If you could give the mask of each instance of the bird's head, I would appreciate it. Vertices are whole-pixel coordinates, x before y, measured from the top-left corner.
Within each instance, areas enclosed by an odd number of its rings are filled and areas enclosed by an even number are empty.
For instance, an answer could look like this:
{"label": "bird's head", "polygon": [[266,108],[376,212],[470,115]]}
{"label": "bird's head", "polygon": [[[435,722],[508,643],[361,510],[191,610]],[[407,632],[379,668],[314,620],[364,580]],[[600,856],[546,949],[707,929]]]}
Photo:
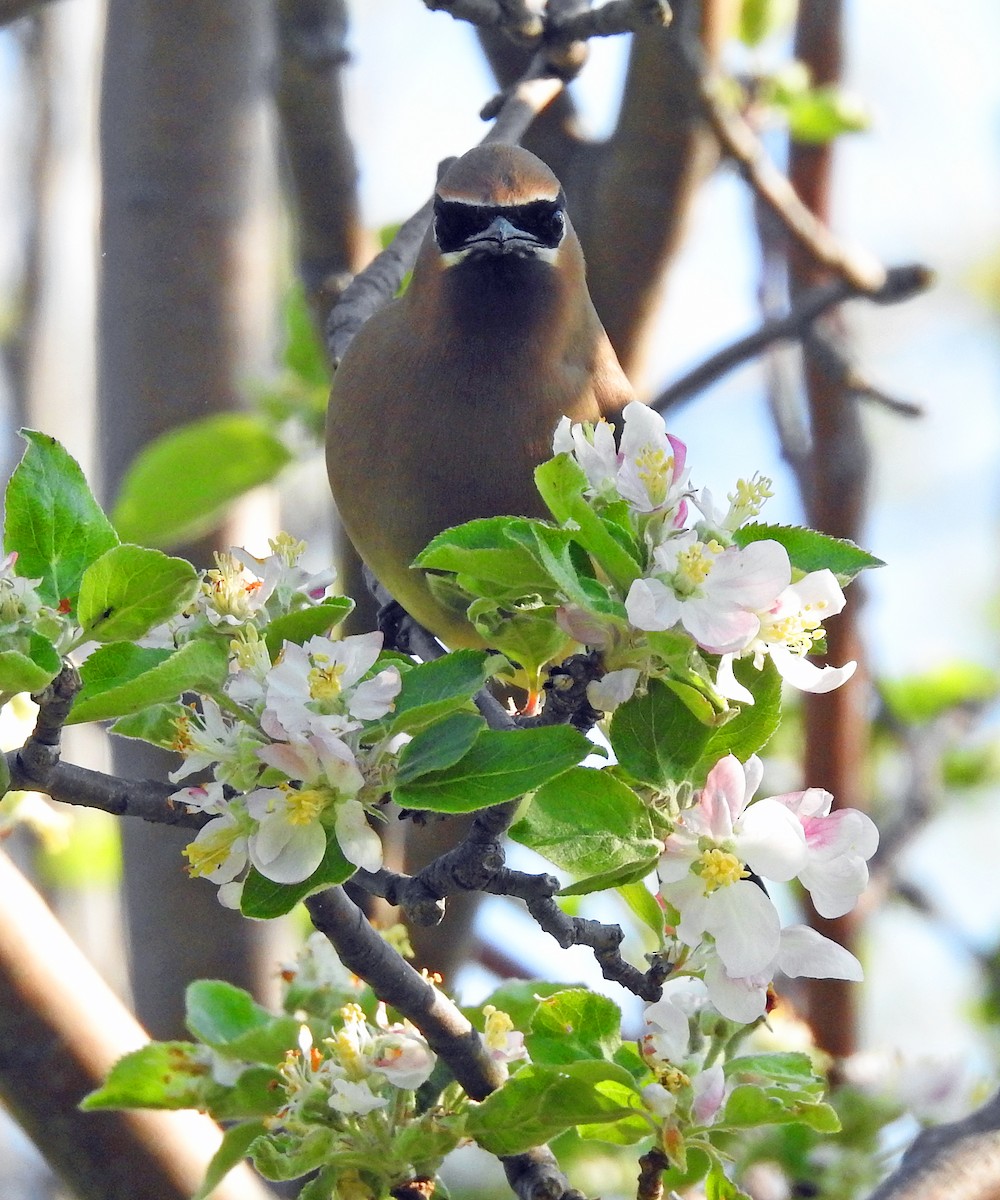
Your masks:
{"label": "bird's head", "polygon": [[460,158],[444,174],[435,193],[433,235],[444,267],[454,267],[471,260],[509,256],[555,264],[567,232],[565,197],[558,180],[542,161],[520,147],[503,144],[489,144],[477,147]]}
{"label": "bird's head", "polygon": [[474,148],[453,162],[441,177],[435,193],[433,225],[426,238],[414,277],[415,303],[424,303],[427,317],[441,305],[468,332],[486,328],[498,335],[557,319],[565,304],[579,297],[583,287],[583,261],[579,243],[568,218],[563,190],[556,176],[540,159],[517,145],[491,143]]}

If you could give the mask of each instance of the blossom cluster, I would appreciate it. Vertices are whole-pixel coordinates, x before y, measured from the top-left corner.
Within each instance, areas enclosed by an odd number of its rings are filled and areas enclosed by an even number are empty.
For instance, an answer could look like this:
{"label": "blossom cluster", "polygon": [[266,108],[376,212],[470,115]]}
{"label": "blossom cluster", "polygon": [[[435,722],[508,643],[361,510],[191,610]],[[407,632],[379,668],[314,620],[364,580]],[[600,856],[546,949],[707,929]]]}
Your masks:
{"label": "blossom cluster", "polygon": [[[771,492],[770,480],[760,476],[740,481],[723,511],[706,488],[696,492],[690,484],[684,443],[666,432],[661,416],[642,403],[633,402],[624,409],[622,435],[617,448],[610,424],[575,424],[563,417],[554,436],[553,452],[570,454],[586,475],[589,501],[597,510],[624,501],[642,549],[644,570],[629,586],[623,605],[631,630],[649,633],[683,630],[704,652],[720,656],[713,685],[719,696],[752,705],[753,694],[737,680],[732,664],[741,657],[751,657],[758,671],[768,656],[788,684],[812,692],[831,691],[851,677],[857,664],[819,667],[805,657],[824,640],[823,620],[840,612],[845,602],[839,582],[828,568],[796,576],[785,546],[765,537],[740,546],[733,535],[757,517]],[[610,673],[595,689],[593,701],[608,709],[628,698],[649,664],[641,654],[641,638],[623,636],[614,624],[568,603],[560,610],[559,621],[570,635],[604,650]]]}
{"label": "blossom cluster", "polygon": [[672,927],[684,969],[703,975],[714,1008],[731,1020],[749,1024],[765,1014],[768,987],[777,970],[789,976],[861,979],[861,966],[850,952],[806,926],[781,927],[779,915],[762,881],[786,882],[796,878],[809,892],[818,914],[829,919],[851,911],[868,880],[867,862],[878,846],[878,830],[867,815],[851,808],[831,811],[833,796],[818,787],[753,801],[764,769],[755,755],[743,765],[731,754],[715,764],[694,803],[679,813],[658,864],[660,897],[676,919]]}
{"label": "blossom cluster", "polygon": [[367,730],[391,709],[402,682],[396,666],[376,669],[383,638],[379,632],[334,640],[317,634],[301,644],[285,640],[274,662],[254,620],[274,595],[287,607],[289,594],[306,591],[324,595],[327,583],[301,573],[285,545],[274,554],[262,561],[238,551],[219,557],[219,569],[208,573],[198,604],[184,619],[234,627],[228,678],[219,696],[202,696],[200,708],[177,719],[174,746],[185,762],[169,776],[174,783],[208,770],[212,779],[177,791],[171,799],[211,816],[186,851],[190,873],[220,884],[220,902],[236,908],[250,867],[278,884],[298,883],[312,875],[323,861],[332,834],[348,862],[370,871],[382,866],[381,840],[369,821],[385,791],[385,778],[393,759],[393,747]]}

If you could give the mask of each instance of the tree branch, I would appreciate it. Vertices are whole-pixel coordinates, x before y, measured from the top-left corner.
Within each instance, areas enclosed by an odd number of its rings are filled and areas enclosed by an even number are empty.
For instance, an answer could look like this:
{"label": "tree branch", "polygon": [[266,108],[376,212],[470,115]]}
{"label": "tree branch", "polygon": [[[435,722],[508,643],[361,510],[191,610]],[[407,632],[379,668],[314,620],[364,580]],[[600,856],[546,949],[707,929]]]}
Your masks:
{"label": "tree branch", "polygon": [[[932,271],[920,264],[909,264],[887,269],[883,286],[874,291],[859,290],[855,283],[845,277],[814,287],[800,296],[786,315],[765,320],[757,330],[723,348],[664,389],[650,405],[657,411],[663,413],[678,406],[742,363],[780,342],[801,340],[808,336],[819,318],[842,302],[861,297],[879,304],[892,304],[908,299],[926,289],[933,280]],[[906,415],[918,415],[920,409],[891,400],[892,407],[902,408]],[[871,385],[857,386],[861,378],[856,376],[855,390],[872,394]]]}

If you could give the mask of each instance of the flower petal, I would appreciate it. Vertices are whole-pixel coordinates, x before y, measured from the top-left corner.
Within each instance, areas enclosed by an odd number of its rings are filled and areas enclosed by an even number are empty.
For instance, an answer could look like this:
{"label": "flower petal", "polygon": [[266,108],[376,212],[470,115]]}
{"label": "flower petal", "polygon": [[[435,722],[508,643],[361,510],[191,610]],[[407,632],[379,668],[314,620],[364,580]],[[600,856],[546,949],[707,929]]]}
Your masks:
{"label": "flower petal", "polygon": [[718,955],[730,976],[738,978],[753,975],[765,970],[773,961],[779,947],[780,921],[774,905],[761,888],[748,881],[741,881],[719,888],[708,897],[703,927],[714,936]]}
{"label": "flower petal", "polygon": [[757,874],[779,882],[786,882],[796,876],[805,867],[807,860],[806,838],[800,822],[785,806],[772,798],[766,798],[748,806],[740,821],[736,837],[736,844],[739,855]]}
{"label": "flower petal", "polygon": [[836,978],[857,981],[863,980],[863,970],[857,958],[843,947],[808,927],[800,925],[789,927],[782,931],[777,963],[778,969],[789,977]]}

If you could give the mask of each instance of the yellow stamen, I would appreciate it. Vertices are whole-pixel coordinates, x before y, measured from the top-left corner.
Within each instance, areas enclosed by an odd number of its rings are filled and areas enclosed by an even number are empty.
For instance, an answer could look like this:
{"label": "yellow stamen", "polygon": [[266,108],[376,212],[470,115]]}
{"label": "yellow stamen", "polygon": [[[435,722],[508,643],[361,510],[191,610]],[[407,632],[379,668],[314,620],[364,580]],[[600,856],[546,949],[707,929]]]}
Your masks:
{"label": "yellow stamen", "polygon": [[231,854],[232,846],[240,831],[236,825],[225,825],[216,829],[206,838],[190,843],[184,848],[183,853],[188,860],[188,873],[193,877],[207,876],[222,866]]}
{"label": "yellow stamen", "polygon": [[302,826],[310,824],[318,818],[330,800],[330,792],[324,789],[312,788],[295,789],[290,787],[285,787],[286,811],[286,818],[291,825]]}
{"label": "yellow stamen", "polygon": [[645,488],[651,504],[655,507],[661,505],[666,499],[673,476],[675,462],[673,454],[668,455],[662,448],[651,445],[647,445],[635,455],[635,460],[638,476]]}
{"label": "yellow stamen", "polygon": [[749,876],[749,872],[735,854],[717,847],[702,851],[695,868],[704,883],[706,896],[721,887],[730,885]]}
{"label": "yellow stamen", "polygon": [[675,576],[675,583],[679,591],[685,594],[690,594],[698,590],[708,577],[714,564],[714,557],[724,549],[717,541],[713,540],[706,543],[698,542],[680,552],[677,558],[677,570]]}

